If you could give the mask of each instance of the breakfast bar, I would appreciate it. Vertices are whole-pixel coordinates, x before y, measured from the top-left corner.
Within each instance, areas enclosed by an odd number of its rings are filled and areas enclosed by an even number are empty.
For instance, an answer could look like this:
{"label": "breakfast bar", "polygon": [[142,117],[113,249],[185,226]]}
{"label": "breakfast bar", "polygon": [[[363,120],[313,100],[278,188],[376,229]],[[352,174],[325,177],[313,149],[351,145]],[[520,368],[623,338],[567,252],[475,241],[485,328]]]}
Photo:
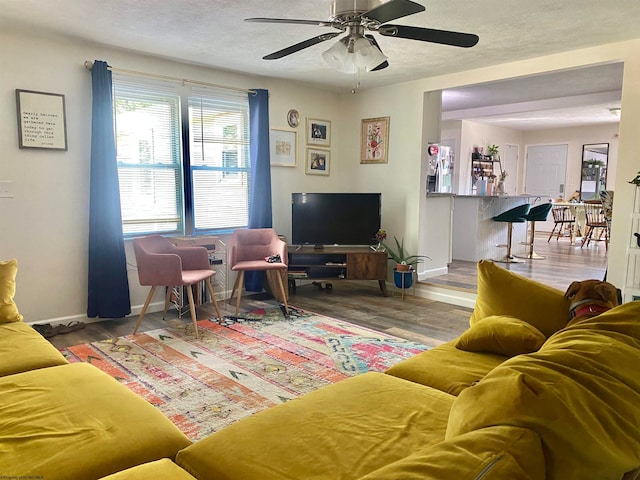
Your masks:
{"label": "breakfast bar", "polygon": [[[506,255],[506,248],[498,245],[505,245],[507,240],[507,228],[505,223],[493,221],[493,217],[519,205],[527,203],[534,205],[547,200],[535,195],[505,195],[497,196],[463,195],[440,193],[427,193],[426,204],[421,221],[421,232],[424,243],[420,251],[433,259],[423,265],[425,270],[419,272],[419,279],[444,274],[452,260],[459,260],[476,262],[482,259],[500,260]],[[526,255],[526,247],[520,243],[527,241],[527,223],[513,223],[512,253],[516,255]]]}
{"label": "breakfast bar", "polygon": [[[527,203],[533,204],[535,198],[527,195],[509,196],[484,196],[456,195],[454,201],[452,245],[452,258],[456,260],[477,261],[484,259],[499,260],[505,256],[506,248],[497,246],[506,243],[507,237],[506,224],[494,221],[492,218],[514,207]],[[525,253],[525,247],[520,244],[526,241],[527,223],[514,223],[513,229],[512,252],[516,255]]]}

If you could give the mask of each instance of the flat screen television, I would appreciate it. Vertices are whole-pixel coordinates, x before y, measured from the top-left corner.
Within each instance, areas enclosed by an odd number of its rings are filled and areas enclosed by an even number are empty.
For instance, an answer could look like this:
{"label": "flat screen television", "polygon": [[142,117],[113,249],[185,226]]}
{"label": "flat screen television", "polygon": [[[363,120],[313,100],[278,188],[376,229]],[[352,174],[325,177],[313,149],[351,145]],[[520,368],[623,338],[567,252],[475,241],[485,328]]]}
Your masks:
{"label": "flat screen television", "polygon": [[375,235],[381,224],[381,193],[292,193],[292,245],[313,245],[317,246],[328,245],[371,245],[375,240]]}

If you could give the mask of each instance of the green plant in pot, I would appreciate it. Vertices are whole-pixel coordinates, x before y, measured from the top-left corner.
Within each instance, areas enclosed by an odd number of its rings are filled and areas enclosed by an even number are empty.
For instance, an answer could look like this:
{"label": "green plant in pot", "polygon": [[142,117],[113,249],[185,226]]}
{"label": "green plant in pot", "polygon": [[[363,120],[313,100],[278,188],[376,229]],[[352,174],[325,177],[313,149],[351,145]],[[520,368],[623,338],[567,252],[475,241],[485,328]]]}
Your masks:
{"label": "green plant in pot", "polygon": [[430,259],[430,257],[422,255],[411,255],[407,253],[404,247],[404,240],[400,241],[394,235],[394,239],[396,246],[395,250],[387,244],[382,241],[382,245],[384,246],[389,257],[396,262],[396,266],[394,269],[394,282],[398,288],[408,288],[412,286],[413,276],[412,270],[414,270],[416,265],[422,262],[426,259]]}

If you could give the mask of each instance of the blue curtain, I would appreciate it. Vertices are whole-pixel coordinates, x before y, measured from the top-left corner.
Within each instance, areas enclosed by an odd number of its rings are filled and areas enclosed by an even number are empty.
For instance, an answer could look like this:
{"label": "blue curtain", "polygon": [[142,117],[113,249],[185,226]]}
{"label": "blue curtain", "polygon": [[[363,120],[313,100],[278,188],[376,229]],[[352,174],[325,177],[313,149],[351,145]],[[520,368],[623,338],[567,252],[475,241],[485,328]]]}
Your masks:
{"label": "blue curtain", "polygon": [[89,228],[88,289],[87,317],[116,318],[124,317],[131,313],[129,290],[122,226],[113,116],[111,72],[105,62],[95,61],[92,70],[92,121]]}
{"label": "blue curtain", "polygon": [[[269,132],[269,97],[268,90],[258,89],[253,93],[249,93],[250,135],[251,184],[250,193],[249,228],[272,228],[272,213],[271,190]],[[247,291],[262,291],[265,280],[265,272],[245,272],[245,287]]]}

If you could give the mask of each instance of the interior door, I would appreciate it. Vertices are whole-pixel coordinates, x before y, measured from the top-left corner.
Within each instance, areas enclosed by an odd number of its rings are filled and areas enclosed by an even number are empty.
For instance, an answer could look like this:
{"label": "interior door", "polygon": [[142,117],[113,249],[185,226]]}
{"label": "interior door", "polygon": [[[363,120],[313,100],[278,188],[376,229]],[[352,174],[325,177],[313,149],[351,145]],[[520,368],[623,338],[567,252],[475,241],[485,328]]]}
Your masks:
{"label": "interior door", "polygon": [[505,148],[503,164],[503,168],[508,174],[505,180],[505,193],[508,195],[517,195],[518,175],[518,158],[519,146],[507,144]]}
{"label": "interior door", "polygon": [[553,199],[560,197],[565,197],[565,187],[568,144],[560,144],[558,145],[540,145],[527,147],[525,182],[525,193],[543,196],[547,196]]}

